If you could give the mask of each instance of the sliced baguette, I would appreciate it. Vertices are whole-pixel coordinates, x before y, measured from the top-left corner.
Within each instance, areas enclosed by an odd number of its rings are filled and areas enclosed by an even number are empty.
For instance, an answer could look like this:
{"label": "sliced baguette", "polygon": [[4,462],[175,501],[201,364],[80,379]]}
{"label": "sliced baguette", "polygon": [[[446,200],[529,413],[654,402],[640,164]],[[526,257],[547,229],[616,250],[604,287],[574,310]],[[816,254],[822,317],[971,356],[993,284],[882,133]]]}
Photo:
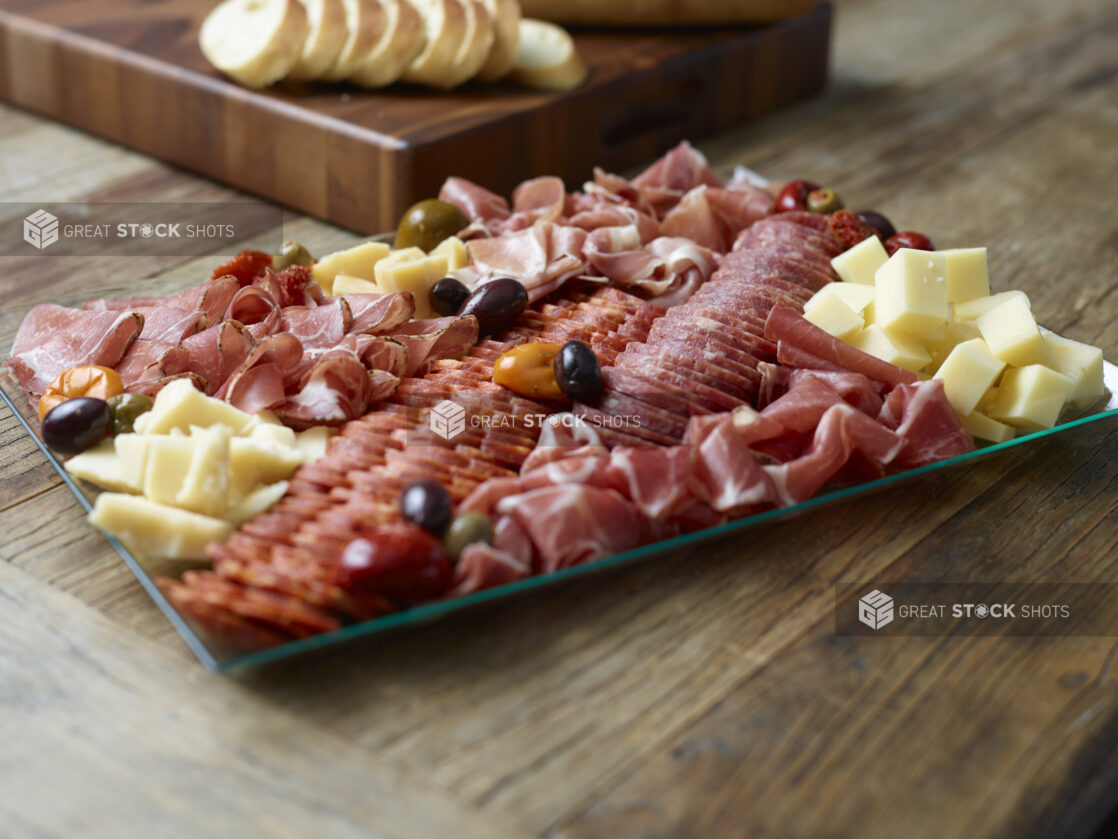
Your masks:
{"label": "sliced baguette", "polygon": [[493,19],[481,0],[461,0],[465,9],[467,22],[466,33],[455,60],[455,71],[447,81],[447,87],[455,87],[475,77],[489,56],[495,37],[495,33]]}
{"label": "sliced baguette", "polygon": [[386,26],[380,41],[362,61],[349,78],[353,83],[370,88],[384,87],[398,80],[423,47],[425,42],[424,22],[417,10],[406,0],[381,0],[386,19]]}
{"label": "sliced baguette", "polygon": [[306,11],[298,0],[225,0],[210,13],[202,24],[199,41],[202,52],[214,67],[246,87],[261,88],[273,84],[288,74],[299,59],[307,36],[308,24]]}
{"label": "sliced baguette", "polygon": [[424,46],[402,77],[404,81],[442,88],[452,87],[457,74],[455,66],[458,52],[466,38],[467,30],[466,8],[462,0],[409,0],[424,18],[426,37]]}
{"label": "sliced baguette", "polygon": [[519,0],[483,0],[494,22],[494,42],[486,62],[476,76],[480,81],[493,82],[504,78],[511,69],[515,60],[519,44],[519,24],[522,16]]}
{"label": "sliced baguette", "polygon": [[520,41],[514,64],[506,78],[510,81],[534,88],[548,90],[566,90],[576,87],[583,82],[587,74],[587,68],[578,53],[572,38],[564,29],[552,23],[526,18],[519,23]]}
{"label": "sliced baguette", "polygon": [[347,41],[348,31],[345,7],[342,0],[300,0],[307,12],[308,24],[308,33],[299,59],[286,77],[293,81],[310,81],[320,78],[333,67]]}
{"label": "sliced baguette", "polygon": [[375,48],[386,26],[385,16],[379,0],[342,0],[345,6],[348,35],[345,43],[333,66],[319,78],[323,81],[335,82],[345,80],[355,72],[365,57]]}

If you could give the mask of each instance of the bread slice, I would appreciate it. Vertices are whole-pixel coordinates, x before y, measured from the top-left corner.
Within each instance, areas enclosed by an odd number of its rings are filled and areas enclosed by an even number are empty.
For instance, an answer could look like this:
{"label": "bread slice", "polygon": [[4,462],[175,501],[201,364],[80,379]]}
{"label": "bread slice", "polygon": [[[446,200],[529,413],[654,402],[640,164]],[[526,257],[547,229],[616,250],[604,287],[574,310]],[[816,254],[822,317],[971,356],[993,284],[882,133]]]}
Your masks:
{"label": "bread slice", "polygon": [[566,90],[576,87],[583,82],[587,74],[587,68],[578,53],[572,38],[563,28],[551,23],[526,18],[521,20],[519,28],[520,41],[513,67],[506,78],[510,81],[533,88],[549,90]]}
{"label": "bread slice", "polygon": [[208,15],[202,25],[199,40],[202,52],[213,66],[239,83],[251,88],[261,88],[272,84],[287,75],[299,59],[307,36],[308,24],[306,11],[298,0],[225,0]]}
{"label": "bread slice", "polygon": [[458,52],[466,38],[467,30],[466,8],[462,0],[409,0],[416,8],[424,19],[427,42],[402,77],[404,81],[442,88],[453,87],[453,81],[457,76],[456,64]]}
{"label": "bread slice", "polygon": [[407,0],[380,0],[387,20],[381,39],[350,76],[353,83],[370,88],[377,88],[389,85],[398,80],[423,47],[425,42],[424,22],[417,10]]}
{"label": "bread slice", "polygon": [[308,33],[299,59],[286,78],[293,81],[309,81],[318,79],[333,67],[347,41],[348,33],[345,7],[342,0],[300,0],[307,13],[308,23]]}
{"label": "bread slice", "polygon": [[495,39],[495,33],[493,19],[481,0],[461,0],[466,12],[466,33],[455,60],[455,71],[447,80],[447,87],[455,87],[475,77],[488,58]]}
{"label": "bread slice", "polygon": [[337,82],[346,79],[355,72],[363,60],[374,48],[380,39],[386,25],[385,15],[382,9],[380,0],[343,0],[346,12],[347,28],[348,32],[347,39],[333,66],[319,78],[323,81]]}
{"label": "bread slice", "polygon": [[494,42],[486,62],[476,76],[480,81],[493,82],[504,78],[511,69],[515,60],[519,44],[519,24],[522,16],[519,0],[483,0],[494,22]]}

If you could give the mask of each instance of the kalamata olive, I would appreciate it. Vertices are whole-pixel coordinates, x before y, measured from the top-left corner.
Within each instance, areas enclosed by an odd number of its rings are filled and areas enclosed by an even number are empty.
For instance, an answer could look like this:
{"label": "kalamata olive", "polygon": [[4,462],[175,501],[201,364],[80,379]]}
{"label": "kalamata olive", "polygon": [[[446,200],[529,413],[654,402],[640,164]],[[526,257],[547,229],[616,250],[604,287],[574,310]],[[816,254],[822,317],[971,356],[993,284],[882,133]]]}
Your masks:
{"label": "kalamata olive", "polygon": [[843,209],[843,204],[837,193],[833,189],[823,188],[810,191],[806,200],[806,206],[809,211],[820,214],[828,214]]}
{"label": "kalamata olive", "polygon": [[132,433],[134,429],[134,423],[137,418],[152,409],[154,403],[152,398],[144,394],[132,393],[122,393],[111,398],[107,401],[111,414],[111,430],[113,435]]}
{"label": "kalamata olive", "polygon": [[449,589],[453,581],[453,567],[440,541],[427,532],[411,524],[384,525],[367,538],[356,539],[348,544],[333,572],[333,582],[344,590],[364,594],[377,594],[397,601],[418,602],[439,597]]}
{"label": "kalamata olive", "polygon": [[930,238],[923,234],[915,231],[901,231],[887,238],[884,243],[885,250],[891,256],[898,250],[904,248],[929,251],[936,250]]}
{"label": "kalamata olive", "polygon": [[555,361],[555,377],[561,391],[569,398],[577,402],[593,402],[601,395],[602,379],[600,364],[593,350],[586,344],[577,340],[572,340],[563,345]]}
{"label": "kalamata olive", "polygon": [[525,286],[516,280],[508,278],[499,278],[485,284],[472,293],[459,311],[459,315],[473,315],[478,319],[480,335],[489,335],[511,327],[516,324],[528,304],[528,295]]}
{"label": "kalamata olive", "polygon": [[408,485],[401,495],[400,510],[404,519],[436,535],[441,535],[450,522],[452,515],[452,501],[446,490],[436,480],[421,480]]}
{"label": "kalamata olive", "polygon": [[558,384],[555,369],[555,361],[562,347],[560,343],[523,343],[503,353],[495,362],[493,368],[493,382],[530,398],[540,398],[559,401],[565,397]]}
{"label": "kalamata olive", "polygon": [[298,265],[310,267],[314,264],[314,260],[307,248],[300,243],[289,240],[283,243],[279,251],[273,256],[272,267],[277,273],[293,265]]}
{"label": "kalamata olive", "polygon": [[461,308],[470,295],[468,287],[453,277],[447,277],[436,282],[431,288],[430,297],[432,307],[440,316],[448,316],[455,315]]}
{"label": "kalamata olive", "polygon": [[452,560],[457,561],[463,551],[468,545],[480,542],[490,543],[493,536],[492,527],[488,517],[480,513],[471,511],[455,517],[447,529],[443,537],[443,546]]}
{"label": "kalamata olive", "polygon": [[876,231],[879,237],[883,240],[888,238],[896,233],[895,228],[886,216],[874,210],[857,211],[857,216]]}
{"label": "kalamata olive", "polygon": [[48,412],[41,425],[42,439],[52,449],[63,454],[77,454],[100,443],[107,435],[111,426],[111,412],[106,401],[92,397],[78,397],[61,403]]}
{"label": "kalamata olive", "polygon": [[437,199],[427,199],[417,203],[407,210],[402,217],[397,230],[394,247],[400,249],[414,246],[429,252],[439,245],[442,241],[457,233],[467,226],[468,221],[461,211],[455,206]]}
{"label": "kalamata olive", "polygon": [[807,209],[807,198],[810,192],[820,189],[820,185],[814,182],[798,179],[787,183],[777,197],[775,205],[775,212],[803,211]]}

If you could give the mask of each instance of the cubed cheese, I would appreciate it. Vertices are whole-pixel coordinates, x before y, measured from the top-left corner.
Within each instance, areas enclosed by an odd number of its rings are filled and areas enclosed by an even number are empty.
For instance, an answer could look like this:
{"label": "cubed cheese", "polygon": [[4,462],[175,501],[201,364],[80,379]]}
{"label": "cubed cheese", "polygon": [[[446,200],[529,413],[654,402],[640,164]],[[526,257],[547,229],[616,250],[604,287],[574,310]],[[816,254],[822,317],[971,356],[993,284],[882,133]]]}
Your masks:
{"label": "cubed cheese", "polygon": [[334,429],[324,426],[315,426],[297,434],[295,444],[303,456],[305,463],[311,463],[320,458],[325,454],[328,442],[335,433]]}
{"label": "cubed cheese", "polygon": [[909,371],[918,372],[929,363],[930,358],[926,350],[919,340],[910,336],[890,332],[876,324],[872,324],[846,339],[855,348]]}
{"label": "cubed cheese", "polygon": [[1011,426],[999,422],[976,410],[967,416],[960,416],[961,422],[966,431],[975,438],[996,443],[1000,443],[1013,438],[1016,430]]}
{"label": "cubed cheese", "polygon": [[805,313],[817,307],[825,304],[832,298],[838,298],[854,312],[861,314],[874,299],[875,291],[872,285],[841,282],[843,283],[831,283],[824,286],[805,303],[804,309]]}
{"label": "cubed cheese", "polygon": [[154,502],[144,497],[118,493],[103,493],[96,499],[89,521],[95,526],[114,535],[132,552],[143,557],[198,560],[206,558],[205,547],[212,542],[226,540],[232,531],[232,526],[224,520],[201,515]]}
{"label": "cubed cheese", "polygon": [[998,387],[997,397],[985,412],[992,418],[1020,429],[1035,430],[1053,427],[1070,395],[1073,383],[1071,379],[1041,364],[1036,364],[1006,370]]}
{"label": "cubed cheese", "polygon": [[943,257],[934,252],[901,248],[875,274],[875,316],[877,324],[893,333],[901,333],[918,338],[932,334],[948,320],[948,304]]}
{"label": "cubed cheese", "polygon": [[992,354],[982,338],[959,343],[948,355],[935,374],[935,378],[942,380],[946,397],[958,413],[965,415],[972,413],[979,402],[1005,368],[1005,362]]}
{"label": "cubed cheese", "polygon": [[[863,328],[864,324],[862,316],[850,308],[842,299],[834,295],[828,295],[822,299],[809,309],[805,306],[804,315],[805,319],[819,327],[831,335],[844,339]],[[864,286],[856,286],[860,288],[869,288]]]}
{"label": "cubed cheese", "polygon": [[89,482],[104,490],[119,492],[139,493],[142,489],[140,483],[132,483],[125,480],[121,459],[116,450],[114,442],[110,440],[68,459],[64,465],[68,473],[73,476]]}
{"label": "cubed cheese", "polygon": [[241,498],[248,495],[260,484],[270,484],[287,479],[303,462],[303,453],[297,448],[291,448],[248,438],[233,438],[230,442],[230,462],[229,491],[231,498]]}
{"label": "cubed cheese", "polygon": [[928,338],[922,340],[931,358],[929,370],[934,373],[950,353],[958,344],[980,337],[980,333],[975,322],[956,323],[950,322],[944,326],[943,334]]}
{"label": "cubed cheese", "polygon": [[346,294],[373,294],[380,293],[376,283],[370,280],[339,274],[334,279],[331,293],[335,296]]}
{"label": "cubed cheese", "polygon": [[457,236],[451,236],[444,240],[430,252],[432,256],[444,256],[447,260],[448,271],[453,271],[467,266],[470,260],[465,244]]}
{"label": "cubed cheese", "polygon": [[1019,297],[1012,297],[981,315],[977,320],[978,327],[991,352],[1008,364],[1019,367],[1047,363],[1048,359],[1045,343],[1027,303]]}
{"label": "cubed cheese", "polygon": [[376,265],[376,283],[380,293],[409,292],[414,296],[416,308],[415,317],[420,319],[430,317],[434,314],[430,304],[430,288],[439,280],[446,276],[448,262],[445,256],[428,256],[416,247],[394,253]]}
{"label": "cubed cheese", "polygon": [[225,518],[234,526],[239,526],[259,514],[267,511],[283,496],[289,486],[287,480],[259,487],[241,499],[230,508]]}
{"label": "cubed cheese", "polygon": [[944,259],[948,301],[952,303],[963,302],[990,295],[987,264],[987,248],[967,248],[939,251]]}
{"label": "cubed cheese", "polygon": [[830,263],[843,282],[874,286],[876,271],[888,261],[888,255],[877,236],[871,236],[833,259]]}
{"label": "cubed cheese", "polygon": [[335,277],[340,274],[371,281],[375,279],[375,265],[390,254],[389,244],[377,242],[366,242],[354,247],[327,255],[318,260],[312,268],[312,277],[323,289],[328,294],[333,294],[333,285]]}
{"label": "cubed cheese", "polygon": [[1026,306],[1030,306],[1029,299],[1024,292],[1017,290],[1012,290],[985,297],[981,297],[955,304],[953,311],[953,319],[957,322],[973,321],[989,310],[1011,299],[1021,299]]}
{"label": "cubed cheese", "polygon": [[1077,407],[1088,407],[1105,394],[1103,374],[1103,354],[1101,348],[1085,344],[1051,333],[1042,333],[1048,352],[1050,366],[1073,380],[1072,390],[1069,400]]}
{"label": "cubed cheese", "polygon": [[185,432],[193,425],[206,427],[218,424],[225,424],[235,433],[240,433],[253,419],[252,415],[241,411],[226,402],[207,396],[199,391],[185,378],[170,383],[159,392],[144,427],[144,434],[167,434],[176,429]]}

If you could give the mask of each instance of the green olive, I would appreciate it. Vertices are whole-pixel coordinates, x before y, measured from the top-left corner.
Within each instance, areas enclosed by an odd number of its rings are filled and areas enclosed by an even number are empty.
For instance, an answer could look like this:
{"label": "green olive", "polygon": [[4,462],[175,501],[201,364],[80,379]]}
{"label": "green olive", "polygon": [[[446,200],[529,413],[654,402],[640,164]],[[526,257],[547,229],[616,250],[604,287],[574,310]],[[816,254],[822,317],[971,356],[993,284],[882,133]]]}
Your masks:
{"label": "green olive", "polygon": [[273,257],[273,270],[281,271],[293,265],[297,265],[310,267],[315,263],[308,249],[300,243],[288,240],[284,242],[280,249]]}
{"label": "green olive", "polygon": [[809,211],[821,214],[828,214],[843,209],[843,203],[835,191],[829,188],[821,188],[810,192],[806,200],[806,204]]}
{"label": "green olive", "polygon": [[474,512],[466,512],[455,517],[445,531],[443,537],[443,543],[446,550],[451,559],[456,561],[467,546],[474,543],[481,542],[489,543],[493,536],[492,528],[488,517],[480,513]]}
{"label": "green olive", "polygon": [[111,430],[113,435],[132,433],[134,429],[134,422],[138,417],[152,409],[153,401],[151,397],[141,394],[128,392],[111,397],[107,402],[111,415]]}
{"label": "green olive", "polygon": [[456,206],[437,199],[428,199],[419,202],[407,210],[401,219],[396,235],[394,246],[398,249],[416,247],[429,252],[438,246],[441,242],[465,228],[468,222],[463,214]]}

